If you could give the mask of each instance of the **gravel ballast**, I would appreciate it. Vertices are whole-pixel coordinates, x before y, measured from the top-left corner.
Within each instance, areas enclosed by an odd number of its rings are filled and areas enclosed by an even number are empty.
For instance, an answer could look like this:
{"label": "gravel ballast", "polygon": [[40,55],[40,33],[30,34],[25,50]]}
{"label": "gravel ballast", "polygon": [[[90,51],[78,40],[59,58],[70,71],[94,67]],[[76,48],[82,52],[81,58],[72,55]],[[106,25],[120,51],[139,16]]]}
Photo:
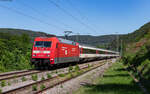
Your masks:
{"label": "gravel ballast", "polygon": [[[2,92],[6,92],[10,90],[25,86],[26,85],[28,85],[33,83],[36,82],[31,79],[31,75],[27,75],[29,76],[25,76],[27,80],[27,81],[22,82],[21,78],[23,77],[21,77],[9,80],[10,84],[11,83],[10,87],[9,85],[4,87],[2,87]],[[45,74],[50,73],[52,77],[56,76],[57,75],[55,71],[56,71],[55,69],[52,73],[52,71],[39,73],[37,74],[38,76],[38,80],[36,81],[40,81],[42,77],[47,78],[47,75]],[[58,74],[65,73],[68,71],[68,68],[65,68],[61,69],[57,69]],[[86,64],[90,64],[91,65],[90,61],[89,63],[87,63],[79,65],[79,66],[83,67],[83,65],[89,66]],[[97,62],[92,62],[92,64],[95,64],[99,62],[103,62],[104,61],[99,61]],[[16,81],[18,82],[13,82]]]}
{"label": "gravel ballast", "polygon": [[[112,62],[112,63],[110,62],[108,62],[105,64],[99,67],[84,74],[68,81],[59,85],[56,86],[50,89],[48,89],[42,92],[42,94],[73,94],[71,93],[79,89],[82,85],[87,84],[93,84],[92,82],[98,77],[102,76],[105,70],[111,66],[112,64],[113,63],[115,63],[116,61],[116,59],[112,59]],[[99,61],[94,61],[97,62],[101,62]]]}

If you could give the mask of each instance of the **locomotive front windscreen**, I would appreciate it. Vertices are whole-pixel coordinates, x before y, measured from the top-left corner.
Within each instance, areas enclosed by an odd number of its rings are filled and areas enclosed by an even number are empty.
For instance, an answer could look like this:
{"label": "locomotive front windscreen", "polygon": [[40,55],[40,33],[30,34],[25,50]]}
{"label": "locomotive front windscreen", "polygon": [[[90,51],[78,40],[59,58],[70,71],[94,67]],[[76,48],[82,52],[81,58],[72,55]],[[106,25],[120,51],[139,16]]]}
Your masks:
{"label": "locomotive front windscreen", "polygon": [[50,41],[36,41],[35,43],[35,47],[51,47],[51,43],[53,42]]}

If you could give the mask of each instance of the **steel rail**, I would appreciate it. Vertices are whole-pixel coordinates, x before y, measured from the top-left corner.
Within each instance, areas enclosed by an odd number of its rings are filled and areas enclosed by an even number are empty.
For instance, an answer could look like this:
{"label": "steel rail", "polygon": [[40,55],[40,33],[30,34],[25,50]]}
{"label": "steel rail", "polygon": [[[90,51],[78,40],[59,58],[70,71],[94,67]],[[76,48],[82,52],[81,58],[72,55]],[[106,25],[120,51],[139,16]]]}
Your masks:
{"label": "steel rail", "polygon": [[[2,93],[3,94],[17,94],[17,92],[21,91],[19,90],[27,89],[31,89],[33,85],[37,85],[37,86],[45,83],[48,82],[55,80],[59,78],[60,78],[58,74],[57,76],[55,76],[51,78],[45,79],[46,80],[37,81],[28,85],[22,86],[23,87],[18,87],[18,88],[7,91]],[[89,68],[88,67],[88,66],[86,66],[81,69]],[[66,73],[64,74],[66,74],[70,73],[68,72]],[[53,87],[52,85],[51,87]],[[93,69],[93,68],[92,67],[92,69]],[[64,82],[64,81],[63,80],[63,82]],[[58,84],[58,83],[57,82],[57,84]],[[54,85],[55,87],[55,84]],[[40,91],[39,90],[39,92],[40,92]]]}
{"label": "steel rail", "polygon": [[0,73],[0,77],[5,76],[12,75],[18,73],[28,72],[34,70],[32,69],[30,70],[28,70],[16,71],[13,72],[12,70],[12,72]]}
{"label": "steel rail", "polygon": [[103,63],[99,65],[88,70],[84,72],[79,75],[74,76],[70,78],[64,80],[53,85],[46,88],[42,90],[38,91],[35,93],[33,94],[43,94],[41,93],[56,86],[66,82],[73,79],[78,77],[90,71],[102,66],[107,63]]}
{"label": "steel rail", "polygon": [[[34,74],[44,72],[46,71],[37,71],[33,70],[33,73],[30,69],[30,71],[20,72],[14,73],[11,75],[12,74],[2,76],[0,77],[0,81],[5,80],[7,80],[20,77]],[[5,76],[6,76],[6,77],[5,78]]]}

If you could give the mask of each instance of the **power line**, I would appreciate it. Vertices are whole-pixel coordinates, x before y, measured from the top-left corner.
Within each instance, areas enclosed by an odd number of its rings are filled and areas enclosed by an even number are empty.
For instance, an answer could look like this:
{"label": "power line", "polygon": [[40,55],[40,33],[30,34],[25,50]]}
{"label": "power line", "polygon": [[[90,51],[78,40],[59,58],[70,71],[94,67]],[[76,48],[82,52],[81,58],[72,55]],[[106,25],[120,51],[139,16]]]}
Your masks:
{"label": "power line", "polygon": [[74,16],[69,12],[63,8],[53,1],[51,0],[47,0],[54,5],[66,14],[70,16],[75,20],[86,27],[87,28],[95,32],[97,31],[95,30],[94,29],[90,27],[86,24],[78,19],[78,18]]}
{"label": "power line", "polygon": [[[83,13],[75,6],[77,5],[75,5],[70,1],[72,0],[67,0],[67,3],[74,8],[75,11],[76,9],[76,13],[77,11],[80,16],[82,20],[83,19],[88,20],[86,21],[89,22],[89,21],[87,16],[83,15]],[[91,24],[90,25],[92,25],[92,27],[95,26]],[[90,24],[88,23],[88,25]]]}
{"label": "power line", "polygon": [[74,8],[74,11],[75,9],[77,13],[78,11],[78,13],[82,19],[87,19],[87,17],[81,13],[81,11],[69,0],[67,0],[67,3]]}
{"label": "power line", "polygon": [[18,3],[24,6],[29,8],[33,11],[42,16],[50,18],[53,20],[54,20],[65,26],[67,28],[73,28],[64,23],[59,20],[55,19],[56,18],[49,17],[49,16],[39,12],[36,8],[34,8],[27,4],[23,2],[18,1]]}
{"label": "power line", "polygon": [[40,19],[34,17],[30,15],[28,15],[24,13],[10,7],[5,6],[1,5],[0,6],[0,7],[8,10],[20,15],[27,17],[31,19],[39,22],[50,26],[53,27],[58,28],[56,29],[63,30],[61,29],[66,30],[61,27],[59,27],[53,24],[48,23]]}

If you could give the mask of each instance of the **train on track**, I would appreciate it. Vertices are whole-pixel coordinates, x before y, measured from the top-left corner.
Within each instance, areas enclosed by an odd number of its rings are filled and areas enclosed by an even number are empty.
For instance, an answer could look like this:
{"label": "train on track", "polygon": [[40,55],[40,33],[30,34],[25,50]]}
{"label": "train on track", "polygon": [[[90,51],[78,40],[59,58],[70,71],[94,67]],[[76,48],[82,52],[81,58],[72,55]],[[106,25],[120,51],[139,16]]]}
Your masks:
{"label": "train on track", "polygon": [[119,55],[119,53],[114,51],[102,49],[88,46],[82,45],[79,44],[79,43],[64,39],[55,37],[49,37],[51,38],[45,37],[39,37],[35,38],[32,50],[31,62],[38,67],[45,65],[47,66],[51,66],[61,64],[75,62],[85,61],[96,60],[106,58],[111,58],[118,57]]}

